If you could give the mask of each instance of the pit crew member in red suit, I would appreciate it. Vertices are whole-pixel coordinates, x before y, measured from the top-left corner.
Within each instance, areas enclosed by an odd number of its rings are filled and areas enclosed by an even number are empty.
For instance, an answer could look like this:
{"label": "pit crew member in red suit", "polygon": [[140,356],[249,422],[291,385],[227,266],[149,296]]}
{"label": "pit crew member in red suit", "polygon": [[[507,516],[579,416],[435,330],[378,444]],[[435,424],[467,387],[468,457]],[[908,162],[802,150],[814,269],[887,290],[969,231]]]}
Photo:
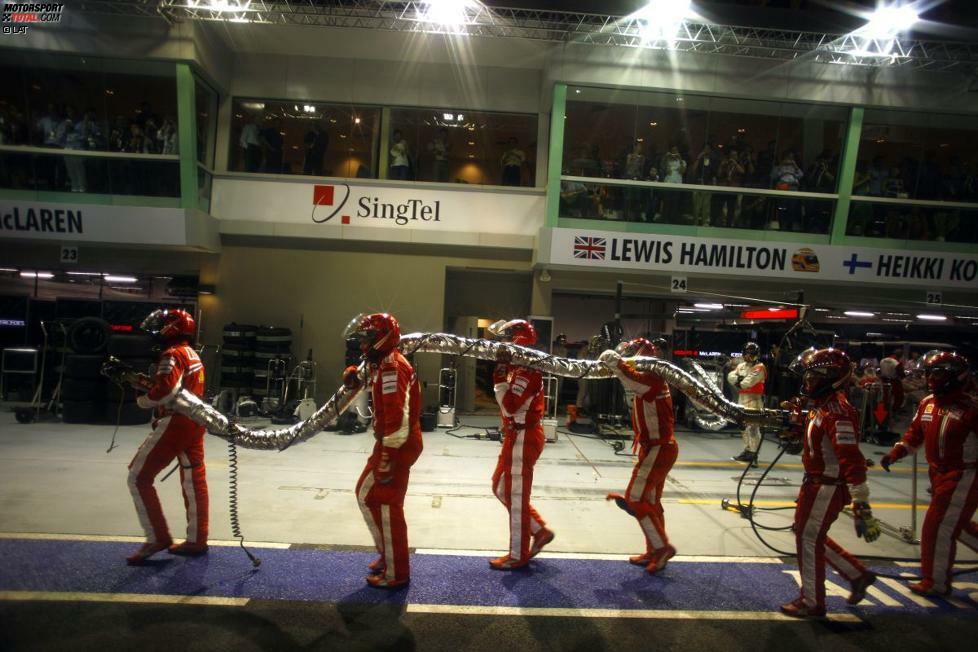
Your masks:
{"label": "pit crew member in red suit", "polygon": [[653,343],[643,337],[619,344],[614,351],[608,350],[601,354],[599,360],[618,377],[625,389],[633,395],[631,415],[634,434],[633,452],[638,451],[638,462],[634,468],[624,496],[610,493],[607,497],[638,520],[646,541],[645,553],[629,558],[631,563],[645,567],[650,574],[663,569],[676,552],[667,537],[661,500],[666,477],[678,457],[678,446],[674,437],[674,420],[672,400],[669,388],[661,377],[651,372],[639,372],[626,358],[637,356],[665,357],[664,340],[657,339]]}
{"label": "pit crew member in red suit", "polygon": [[[544,392],[541,372],[532,368],[510,364],[510,354],[503,346],[497,356],[497,364],[493,374],[495,396],[502,414],[503,444],[492,479],[493,492],[508,510],[510,537],[508,554],[489,561],[491,569],[510,570],[526,567],[531,559],[553,540],[555,535],[530,503],[534,466],[542,451],[545,441],[541,420],[544,409]],[[516,319],[505,322],[499,320],[489,330],[502,342],[523,346],[533,346],[537,338],[534,327],[527,320]]]}
{"label": "pit crew member in red suit", "polygon": [[[403,506],[412,466],[421,454],[423,446],[420,424],[421,398],[418,379],[411,365],[397,348],[400,338],[399,324],[394,317],[384,312],[356,317],[347,328],[345,339],[356,338],[369,368],[372,390],[375,445],[356,486],[357,500],[379,555],[369,566],[368,584],[374,588],[396,589],[407,586],[410,577],[408,535]],[[351,388],[359,385],[356,366],[349,366],[344,374],[344,384]]]}
{"label": "pit crew member in red suit", "polygon": [[856,532],[868,542],[879,537],[879,526],[869,507],[869,490],[866,481],[866,461],[858,446],[858,413],[846,399],[845,391],[852,375],[852,366],[847,355],[837,348],[804,351],[792,364],[792,370],[802,377],[801,394],[807,401],[808,412],[801,420],[805,476],[798,498],[793,528],[795,533],[797,554],[802,587],[798,599],[781,606],[781,611],[794,618],[821,617],[825,615],[825,563],[829,564],[851,583],[851,592],[846,601],[856,605],[876,578],[862,563],[828,536],[828,530],[844,507],[851,502],[855,516]]}
{"label": "pit crew member in red suit", "polygon": [[978,524],[972,520],[978,505],[978,478],[975,473],[978,462],[978,403],[965,392],[969,379],[968,361],[956,352],[930,351],[924,358],[924,370],[928,389],[931,393],[922,400],[905,435],[880,461],[884,469],[923,446],[929,467],[932,495],[922,528],[921,545],[922,581],[908,585],[910,589],[921,595],[949,595],[952,588],[952,570],[958,541],[978,552]]}
{"label": "pit crew member in red suit", "polygon": [[[137,566],[156,553],[167,548],[171,554],[194,556],[206,553],[208,546],[208,493],[204,460],[204,428],[184,416],[172,412],[168,405],[182,388],[199,397],[203,396],[205,385],[204,367],[192,345],[196,331],[195,319],[183,309],[153,311],[140,326],[143,330],[157,335],[164,346],[150,390],[136,399],[140,407],[154,409],[152,432],[141,445],[129,466],[128,485],[147,541],[135,553],[127,557],[127,563]],[[175,459],[179,461],[181,485],[187,516],[187,538],[182,544],[173,544],[154,483],[155,477]]]}

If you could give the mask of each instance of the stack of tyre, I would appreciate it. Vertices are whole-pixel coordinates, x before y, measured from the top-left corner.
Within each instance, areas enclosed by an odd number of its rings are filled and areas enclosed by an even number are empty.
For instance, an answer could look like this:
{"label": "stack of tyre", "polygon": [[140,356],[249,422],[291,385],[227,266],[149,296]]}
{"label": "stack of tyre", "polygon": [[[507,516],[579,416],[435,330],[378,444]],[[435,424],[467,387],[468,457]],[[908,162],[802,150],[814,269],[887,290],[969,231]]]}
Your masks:
{"label": "stack of tyre", "polygon": [[[121,361],[135,371],[152,377],[155,373],[155,365],[158,355],[155,349],[156,344],[153,337],[146,333],[113,333],[108,342],[108,353]],[[152,416],[152,410],[141,409],[136,403],[137,391],[130,386],[122,386],[108,381],[103,416],[105,423],[124,425],[138,425],[148,423]]]}
{"label": "stack of tyre", "polygon": [[75,321],[68,325],[65,334],[63,367],[61,375],[60,396],[63,422],[74,424],[93,424],[101,422],[103,418],[107,381],[100,373],[101,366],[106,359],[106,350],[110,334],[109,324],[100,318],[86,317]]}
{"label": "stack of tyre", "polygon": [[[255,346],[253,395],[260,398],[266,397],[269,393],[268,389],[269,361],[277,359],[283,359],[287,360],[291,358],[292,334],[290,328],[270,326],[258,326]],[[276,395],[281,391],[281,386],[277,385],[270,390]],[[280,374],[282,365],[278,365]]]}
{"label": "stack of tyre", "polygon": [[252,390],[254,365],[256,326],[232,322],[224,326],[221,354],[221,379],[220,384],[221,390],[231,390],[238,395],[249,395]]}

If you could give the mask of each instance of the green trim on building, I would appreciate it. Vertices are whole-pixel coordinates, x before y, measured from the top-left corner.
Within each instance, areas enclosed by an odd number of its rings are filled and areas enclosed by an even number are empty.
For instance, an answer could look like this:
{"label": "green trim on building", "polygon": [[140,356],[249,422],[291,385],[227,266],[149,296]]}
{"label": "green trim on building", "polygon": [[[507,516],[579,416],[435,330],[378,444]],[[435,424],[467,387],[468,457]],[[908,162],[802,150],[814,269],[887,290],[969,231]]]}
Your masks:
{"label": "green trim on building", "polygon": [[850,114],[840,166],[840,172],[837,186],[838,190],[838,197],[832,222],[830,226],[830,242],[838,245],[845,236],[851,201],[852,191],[864,116],[864,107],[851,107]]}
{"label": "green trim on building", "polygon": [[548,163],[547,196],[545,226],[552,227],[558,225],[562,167],[566,108],[567,85],[563,83],[555,83],[554,88],[551,112],[550,137]]}
{"label": "green trim on building", "polygon": [[180,160],[180,181],[181,207],[188,209],[194,209],[198,207],[197,161],[196,157],[197,145],[195,85],[193,71],[188,63],[176,63],[178,147]]}
{"label": "green trim on building", "polygon": [[938,242],[930,240],[906,240],[870,237],[850,236],[843,236],[832,241],[832,245],[888,249],[897,249],[918,251],[960,253],[974,254],[976,250],[976,245],[972,243],[948,242]]}

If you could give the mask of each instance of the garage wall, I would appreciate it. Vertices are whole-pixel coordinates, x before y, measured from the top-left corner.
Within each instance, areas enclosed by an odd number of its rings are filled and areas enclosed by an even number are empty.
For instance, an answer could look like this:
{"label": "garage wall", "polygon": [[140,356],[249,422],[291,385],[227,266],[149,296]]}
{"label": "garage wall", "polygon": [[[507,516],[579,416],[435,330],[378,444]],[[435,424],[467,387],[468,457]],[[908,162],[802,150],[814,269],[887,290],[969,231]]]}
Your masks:
{"label": "garage wall", "polygon": [[[398,318],[403,332],[442,331],[445,317],[446,269],[469,267],[529,271],[529,261],[477,259],[430,255],[392,254],[368,254],[350,251],[225,246],[217,264],[202,273],[202,282],[216,283],[217,293],[210,297],[201,297],[202,323],[201,341],[208,344],[220,343],[224,324],[231,321],[290,327],[294,334],[293,354],[304,357],[310,347],[319,366],[318,401],[322,401],[334,391],[343,368],[345,347],[340,335],[350,319],[361,312],[388,311]],[[419,359],[419,377],[432,385],[425,391],[426,405],[435,403],[435,383],[441,362],[436,356],[422,355]]]}

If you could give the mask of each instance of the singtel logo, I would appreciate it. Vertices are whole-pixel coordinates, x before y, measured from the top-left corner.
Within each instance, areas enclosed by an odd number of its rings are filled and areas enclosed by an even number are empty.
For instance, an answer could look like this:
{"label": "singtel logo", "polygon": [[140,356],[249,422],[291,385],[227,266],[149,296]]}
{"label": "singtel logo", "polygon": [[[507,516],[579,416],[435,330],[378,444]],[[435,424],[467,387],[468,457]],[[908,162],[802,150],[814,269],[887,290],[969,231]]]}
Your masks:
{"label": "singtel logo", "polygon": [[[415,222],[440,222],[440,200],[426,202],[420,199],[409,199],[401,203],[384,202],[377,196],[364,195],[358,198],[355,203],[356,211],[355,215],[359,218],[392,220],[395,225],[402,226]],[[318,185],[314,187],[312,222],[319,224],[328,222],[339,214],[342,225],[351,224],[351,214],[343,212],[352,195],[349,184],[335,185]],[[343,199],[337,199],[337,194],[341,195]],[[341,192],[337,193],[337,188],[341,188]]]}

